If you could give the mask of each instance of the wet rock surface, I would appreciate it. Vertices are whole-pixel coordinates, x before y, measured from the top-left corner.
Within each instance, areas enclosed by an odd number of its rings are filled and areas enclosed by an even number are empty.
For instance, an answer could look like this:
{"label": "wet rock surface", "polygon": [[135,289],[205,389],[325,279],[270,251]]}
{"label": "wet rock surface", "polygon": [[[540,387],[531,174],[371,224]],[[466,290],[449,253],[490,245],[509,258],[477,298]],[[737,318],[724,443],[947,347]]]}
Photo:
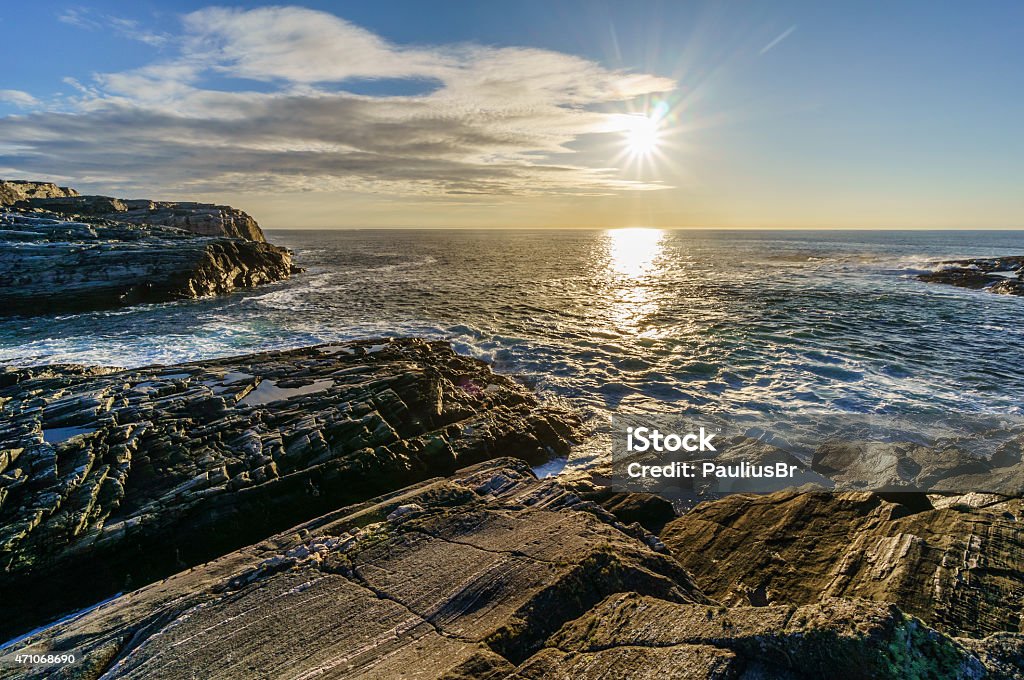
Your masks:
{"label": "wet rock surface", "polygon": [[[1007,633],[978,640],[957,640],[885,603],[829,598],[805,604],[723,606],[706,595],[672,555],[638,524],[627,525],[599,505],[565,489],[556,479],[537,480],[523,460],[497,459],[336,511],[99,606],[18,642],[17,651],[28,654],[75,653],[76,664],[18,668],[26,677],[223,678],[568,678],[893,678],[912,677],[971,678],[1020,676],[1020,636]],[[0,660],[0,675],[12,677],[11,648]]]}
{"label": "wet rock surface", "polygon": [[88,221],[68,221],[51,213],[0,213],[0,288],[4,301],[0,315],[21,314],[25,315],[108,308],[131,304],[199,298],[286,279],[294,272],[290,251],[264,242],[220,237],[204,237],[176,227],[130,224],[97,217]]}
{"label": "wet rock surface", "polygon": [[947,261],[940,263],[940,269],[919,275],[919,279],[926,282],[939,283],[974,289],[985,289],[991,292],[1001,294],[1024,295],[1024,256],[1007,256],[998,258],[979,258]]}
{"label": "wet rock surface", "polygon": [[1024,536],[1019,528],[1023,501],[988,495],[945,497],[906,493],[883,494],[861,493],[822,494],[785,492],[764,496],[737,495],[701,505],[667,525],[660,537],[707,594],[727,604],[781,603],[803,605],[834,597],[860,598],[897,604],[902,610],[951,635],[980,637],[1003,631],[1020,632],[1024,588]]}
{"label": "wet rock surface", "polygon": [[122,370],[55,366],[0,370],[0,601],[5,602],[0,637],[21,632],[57,614],[133,588],[226,553],[306,519],[475,462],[510,454],[538,462],[567,451],[578,421],[571,413],[542,404],[516,381],[492,373],[483,362],[455,355],[446,343],[411,340],[381,340],[284,351],[173,366]]}

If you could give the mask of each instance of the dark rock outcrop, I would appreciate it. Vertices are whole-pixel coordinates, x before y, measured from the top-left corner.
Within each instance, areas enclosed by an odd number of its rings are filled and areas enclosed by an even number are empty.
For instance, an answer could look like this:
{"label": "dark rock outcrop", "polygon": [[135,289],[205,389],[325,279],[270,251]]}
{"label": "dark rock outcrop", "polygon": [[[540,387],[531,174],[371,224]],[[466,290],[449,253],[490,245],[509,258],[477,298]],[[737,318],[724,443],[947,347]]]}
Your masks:
{"label": "dark rock outcrop", "polygon": [[939,262],[940,269],[917,276],[921,281],[946,284],[973,289],[985,289],[991,292],[1001,294],[1024,295],[1024,256],[1009,256],[997,258],[980,258]]}
{"label": "dark rock outcrop", "polygon": [[[802,606],[724,607],[710,600],[652,537],[562,487],[555,479],[537,481],[522,460],[498,459],[322,516],[218,559],[117,598],[15,643],[0,660],[0,676],[94,679],[100,677],[139,678],[377,678],[414,677],[455,679],[732,677],[767,678],[1011,677],[1018,672],[1019,635],[962,643],[928,627],[891,605],[835,599]],[[75,654],[73,664],[13,664],[15,654]]]}
{"label": "dark rock outcrop", "polygon": [[1018,527],[1024,508],[1021,500],[981,495],[948,498],[906,494],[883,495],[866,493],[804,494],[784,492],[761,497],[736,495],[701,505],[667,525],[660,536],[705,592],[726,604],[770,603],[809,604],[830,597],[852,597],[892,603],[948,634],[978,637],[1004,631],[1021,632],[1021,603],[1024,596],[1024,536]]}
{"label": "dark rock outcrop", "polygon": [[0,292],[5,303],[0,314],[38,314],[106,308],[138,303],[188,299],[228,293],[236,289],[287,279],[294,270],[289,250],[258,241],[218,237],[202,237],[175,227],[137,225],[94,218],[89,222],[67,222],[52,215],[0,213]]}
{"label": "dark rock outcrop", "polygon": [[10,206],[22,201],[40,198],[57,198],[74,197],[79,195],[76,190],[66,187],[61,187],[53,183],[21,180],[0,180],[0,207]]}
{"label": "dark rock outcrop", "polygon": [[491,372],[482,362],[454,354],[446,343],[384,340],[277,352],[173,366],[118,371],[57,367],[0,370],[0,595],[6,616],[0,618],[0,638],[29,628],[58,613],[146,583],[226,553],[311,517],[481,460],[512,454],[538,462],[567,451],[577,420],[569,413],[542,405],[520,384]]}

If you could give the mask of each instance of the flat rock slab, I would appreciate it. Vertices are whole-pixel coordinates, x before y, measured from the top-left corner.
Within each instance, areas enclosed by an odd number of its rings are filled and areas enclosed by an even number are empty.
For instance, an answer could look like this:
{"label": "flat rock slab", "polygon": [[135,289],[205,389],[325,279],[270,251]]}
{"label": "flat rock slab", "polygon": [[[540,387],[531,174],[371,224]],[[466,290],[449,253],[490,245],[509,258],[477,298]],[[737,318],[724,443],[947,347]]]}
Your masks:
{"label": "flat rock slab", "polygon": [[817,494],[781,493],[758,497],[738,495],[702,504],[667,525],[660,537],[706,592],[726,604],[812,603],[829,597],[851,597],[893,603],[949,635],[980,637],[1001,631],[1020,632],[1024,584],[1024,535],[1021,531],[1022,500],[988,496],[948,498],[899,493],[888,496],[867,493]]}
{"label": "flat rock slab", "polygon": [[309,518],[480,461],[511,454],[538,462],[567,452],[578,421],[573,413],[541,404],[524,386],[494,373],[481,361],[456,355],[446,343],[415,340],[382,340],[298,349],[173,366],[123,370],[54,366],[0,371],[0,598],[8,615],[0,618],[0,635],[10,636],[63,612],[136,587],[239,548]]}
{"label": "flat rock slab", "polygon": [[[511,673],[565,623],[576,619],[610,594],[627,591],[644,593],[668,602],[711,605],[672,558],[655,550],[603,509],[562,489],[554,480],[537,481],[523,461],[504,459],[465,469],[451,479],[431,481],[351,508],[340,510],[102,605],[73,620],[52,627],[13,646],[0,661],[0,676],[96,678],[104,673],[121,678],[365,678],[436,677],[497,678]],[[78,662],[61,667],[16,668],[11,659],[14,653],[45,654],[73,650]]]}

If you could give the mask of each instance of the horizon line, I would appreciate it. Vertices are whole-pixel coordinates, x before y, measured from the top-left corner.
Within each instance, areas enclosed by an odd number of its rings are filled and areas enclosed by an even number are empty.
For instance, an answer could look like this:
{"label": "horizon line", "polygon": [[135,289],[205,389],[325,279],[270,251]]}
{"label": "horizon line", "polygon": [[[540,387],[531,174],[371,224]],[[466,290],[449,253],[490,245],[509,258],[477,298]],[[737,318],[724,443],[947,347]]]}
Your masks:
{"label": "horizon line", "polygon": [[757,227],[665,226],[630,225],[612,227],[590,226],[388,226],[350,226],[328,227],[319,226],[261,227],[265,230],[272,231],[432,231],[471,230],[516,231],[606,231],[623,229],[645,229],[669,231],[824,231],[847,232],[903,232],[910,231],[933,232],[939,231],[948,232],[1024,232],[1024,226],[1006,227]]}

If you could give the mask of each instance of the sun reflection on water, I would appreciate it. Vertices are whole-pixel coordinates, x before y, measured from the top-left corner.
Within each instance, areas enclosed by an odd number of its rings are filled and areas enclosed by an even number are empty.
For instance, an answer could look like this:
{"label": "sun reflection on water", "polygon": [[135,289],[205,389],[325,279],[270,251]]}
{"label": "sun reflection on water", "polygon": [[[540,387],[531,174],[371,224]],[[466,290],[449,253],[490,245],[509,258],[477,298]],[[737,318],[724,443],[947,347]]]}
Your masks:
{"label": "sun reflection on water", "polygon": [[635,279],[643,276],[651,271],[662,251],[665,234],[663,230],[650,228],[625,228],[606,231],[608,239],[608,253],[612,270],[617,273]]}
{"label": "sun reflection on water", "polygon": [[652,291],[652,286],[656,284],[663,267],[661,260],[665,237],[664,230],[649,228],[625,228],[606,231],[607,241],[608,265],[610,277],[612,307],[610,311],[611,319],[617,331],[633,335],[644,335],[643,320],[657,312],[660,306]]}

